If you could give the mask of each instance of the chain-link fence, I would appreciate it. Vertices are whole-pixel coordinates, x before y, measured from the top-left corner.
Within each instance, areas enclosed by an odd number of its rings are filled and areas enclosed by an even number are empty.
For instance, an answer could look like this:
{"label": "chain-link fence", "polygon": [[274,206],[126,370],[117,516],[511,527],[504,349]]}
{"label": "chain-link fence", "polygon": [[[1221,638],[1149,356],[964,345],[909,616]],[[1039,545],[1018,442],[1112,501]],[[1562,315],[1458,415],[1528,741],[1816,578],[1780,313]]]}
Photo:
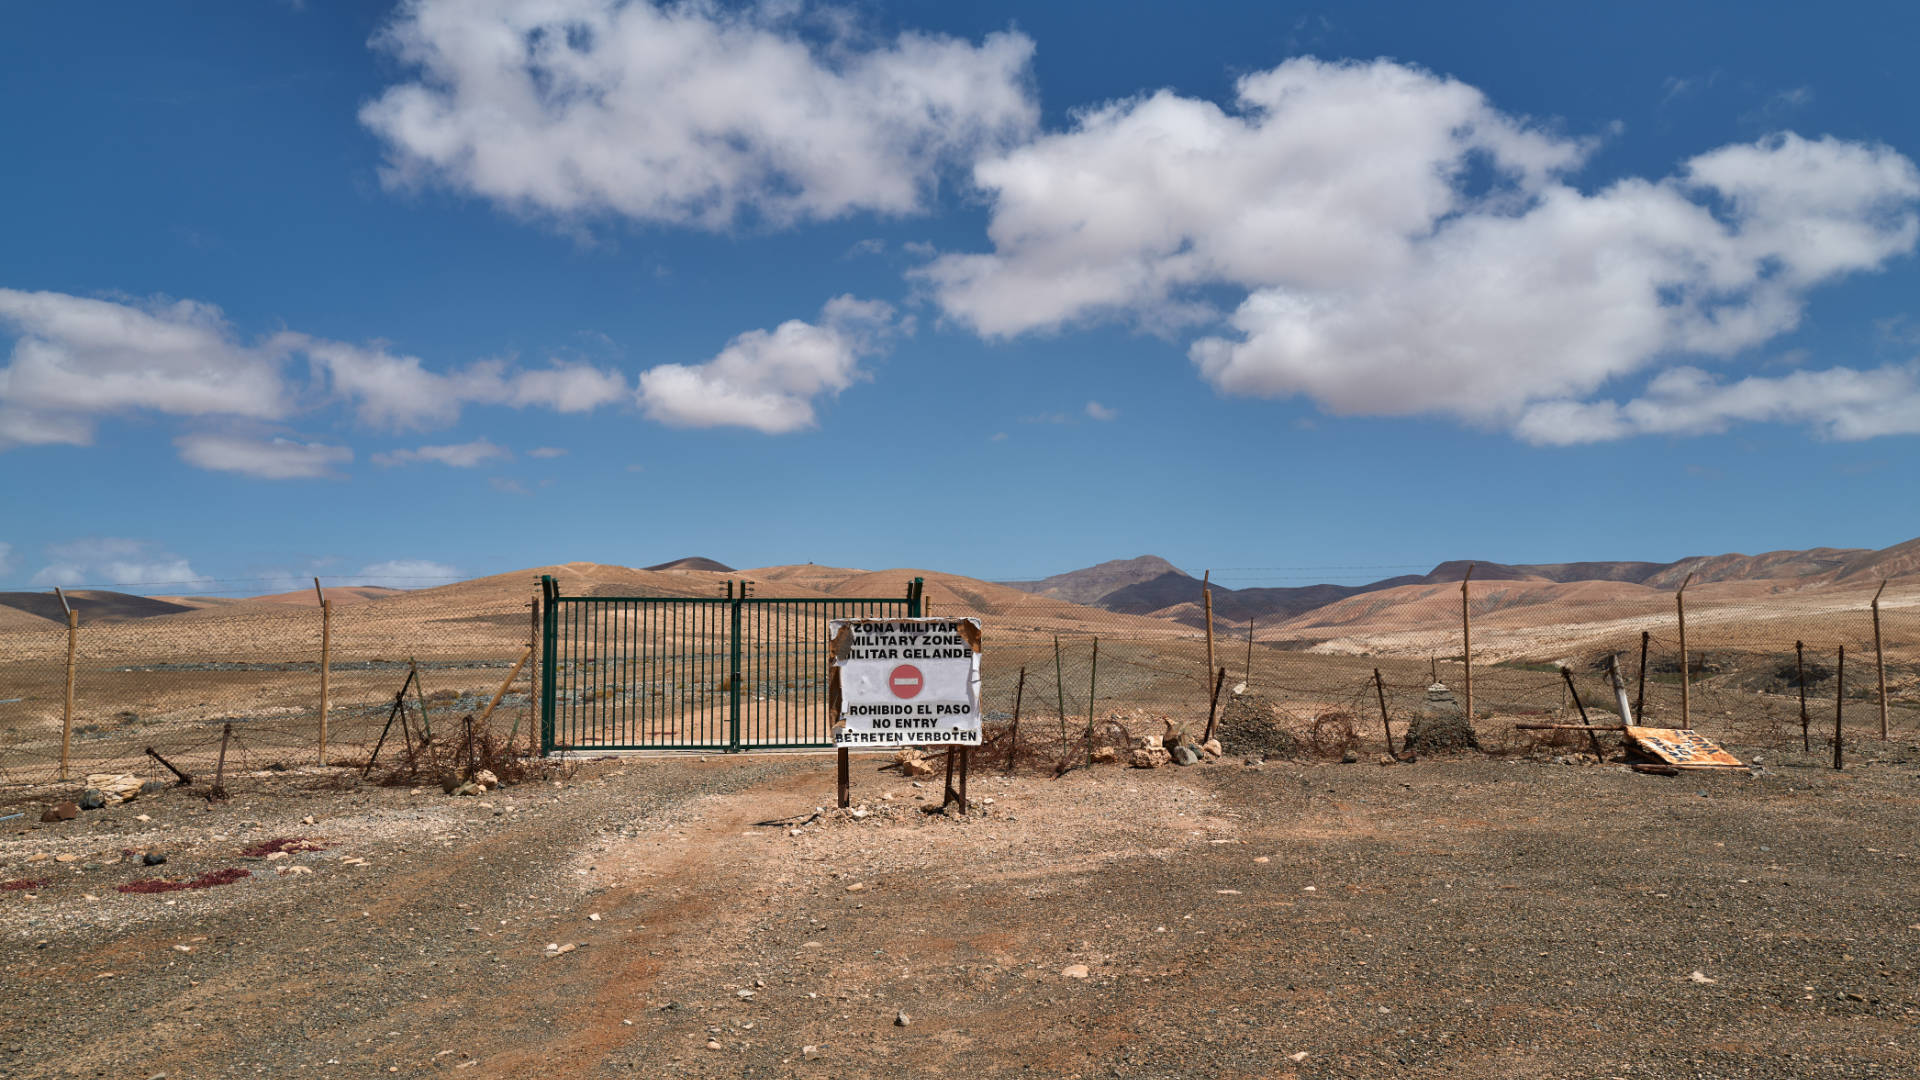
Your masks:
{"label": "chain-link fence", "polygon": [[[1920,738],[1920,583],[1893,583],[1879,596],[1877,638],[1873,588],[1695,584],[1684,592],[1684,628],[1676,594],[1639,587],[1545,591],[1515,582],[1469,583],[1464,601],[1459,583],[1370,592],[1290,618],[1213,621],[1210,643],[1197,583],[1193,605],[1150,615],[1128,615],[938,576],[926,584],[930,614],[978,616],[986,626],[983,703],[993,741],[984,759],[1017,752],[1065,764],[1172,724],[1198,735],[1209,723],[1242,736],[1250,719],[1273,729],[1274,751],[1376,753],[1405,746],[1411,727],[1448,712],[1467,717],[1483,750],[1590,747],[1586,732],[1523,725],[1619,724],[1610,663],[1638,723],[1697,730],[1733,744],[1827,753],[1837,715],[1851,740]],[[466,717],[487,715],[491,740],[533,746],[536,727],[535,582],[516,575],[453,586],[320,603],[227,602],[154,618],[79,618],[73,626],[7,609],[0,625],[0,783],[80,782],[102,772],[170,781],[173,768],[200,778],[226,772],[350,765],[411,755],[430,736],[444,747]],[[757,595],[829,595],[905,587],[865,574],[846,583],[761,581]],[[711,595],[723,577],[688,574],[685,595]],[[633,585],[581,583],[598,594],[632,591]]]}
{"label": "chain-link fence", "polygon": [[[83,781],[90,775],[115,774],[171,782],[178,772],[207,780],[259,770],[364,764],[385,735],[382,757],[398,760],[437,736],[444,743],[466,716],[482,714],[498,695],[490,723],[523,743],[533,730],[532,665],[524,662],[532,637],[530,593],[517,586],[442,596],[435,590],[340,602],[217,604],[163,617],[91,619],[76,615],[66,627],[40,619],[0,624],[0,783]],[[393,708],[404,685],[404,711]]]}

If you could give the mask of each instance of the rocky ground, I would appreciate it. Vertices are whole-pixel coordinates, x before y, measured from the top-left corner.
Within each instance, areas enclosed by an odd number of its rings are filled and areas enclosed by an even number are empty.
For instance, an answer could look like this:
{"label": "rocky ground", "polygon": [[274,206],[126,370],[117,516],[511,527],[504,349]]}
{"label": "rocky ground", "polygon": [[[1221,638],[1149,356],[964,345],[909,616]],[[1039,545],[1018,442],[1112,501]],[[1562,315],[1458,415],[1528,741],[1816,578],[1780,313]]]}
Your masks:
{"label": "rocky ground", "polygon": [[[1810,756],[1762,751],[1758,775],[1643,776],[1621,768],[1465,756],[1394,765],[1215,762],[1142,771],[1109,764],[1051,777],[975,771],[973,817],[923,814],[940,789],[855,759],[855,812],[830,812],[830,757],[655,758],[591,763],[569,776],[457,799],[432,788],[316,787],[315,776],[251,777],[232,803],[210,806],[186,788],[41,825],[42,792],[12,792],[0,850],[0,1077],[341,1075],[836,1077],[1891,1077],[1920,1075],[1918,749],[1861,742],[1840,774]],[[198,887],[122,892],[119,887],[157,880]]]}

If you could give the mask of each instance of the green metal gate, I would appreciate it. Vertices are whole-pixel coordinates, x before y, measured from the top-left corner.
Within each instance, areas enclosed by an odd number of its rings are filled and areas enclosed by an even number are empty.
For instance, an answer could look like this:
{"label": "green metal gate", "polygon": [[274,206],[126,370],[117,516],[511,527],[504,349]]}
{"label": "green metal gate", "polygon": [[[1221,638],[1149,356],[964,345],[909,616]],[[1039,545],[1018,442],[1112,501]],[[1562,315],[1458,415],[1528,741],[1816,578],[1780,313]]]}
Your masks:
{"label": "green metal gate", "polygon": [[832,718],[828,712],[827,624],[830,619],[919,617],[923,579],[913,579],[902,599],[824,598],[563,596],[551,575],[542,578],[541,719],[542,752],[661,749],[725,751],[832,746]]}

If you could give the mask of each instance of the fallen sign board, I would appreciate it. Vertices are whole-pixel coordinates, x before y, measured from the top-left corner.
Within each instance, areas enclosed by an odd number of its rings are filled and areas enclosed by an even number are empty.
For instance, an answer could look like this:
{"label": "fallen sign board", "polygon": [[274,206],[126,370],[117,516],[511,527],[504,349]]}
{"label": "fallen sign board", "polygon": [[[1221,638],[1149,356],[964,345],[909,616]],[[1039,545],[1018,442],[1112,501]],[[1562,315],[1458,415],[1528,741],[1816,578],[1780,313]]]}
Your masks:
{"label": "fallen sign board", "polygon": [[1692,729],[1664,729],[1627,725],[1625,731],[1627,738],[1649,754],[1670,765],[1684,769],[1727,769],[1748,767],[1718,745]]}
{"label": "fallen sign board", "polygon": [[981,622],[972,618],[831,619],[828,627],[832,661],[829,698],[837,723],[834,740],[839,748],[920,745],[976,746],[981,744],[980,685]]}

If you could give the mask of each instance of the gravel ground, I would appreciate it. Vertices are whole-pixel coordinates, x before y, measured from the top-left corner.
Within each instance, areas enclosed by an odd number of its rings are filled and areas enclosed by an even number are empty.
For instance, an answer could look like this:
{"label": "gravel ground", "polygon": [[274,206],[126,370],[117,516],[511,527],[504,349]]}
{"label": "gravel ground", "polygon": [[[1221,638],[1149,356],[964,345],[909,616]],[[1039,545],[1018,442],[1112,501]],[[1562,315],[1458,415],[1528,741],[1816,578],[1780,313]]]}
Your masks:
{"label": "gravel ground", "polygon": [[[813,813],[832,793],[831,761],[803,756],[628,761],[590,764],[562,785],[521,785],[477,799],[371,788],[318,794],[289,781],[212,809],[182,791],[0,835],[0,881],[48,882],[0,893],[0,1076],[279,1076],[317,1068],[324,1075],[843,1077],[1896,1077],[1920,1075],[1917,749],[1860,743],[1838,775],[1797,754],[1766,753],[1759,775],[1642,776],[1619,768],[1463,757],[1397,766],[1215,763],[1191,768],[1075,770],[1064,778],[973,776],[978,813],[965,819],[921,813],[939,794],[856,758],[854,812]],[[185,880],[228,867],[251,871],[230,886],[124,895],[115,886],[158,876]],[[274,838],[325,848],[249,858],[239,851]],[[151,869],[123,854],[163,848],[169,862]]]}

